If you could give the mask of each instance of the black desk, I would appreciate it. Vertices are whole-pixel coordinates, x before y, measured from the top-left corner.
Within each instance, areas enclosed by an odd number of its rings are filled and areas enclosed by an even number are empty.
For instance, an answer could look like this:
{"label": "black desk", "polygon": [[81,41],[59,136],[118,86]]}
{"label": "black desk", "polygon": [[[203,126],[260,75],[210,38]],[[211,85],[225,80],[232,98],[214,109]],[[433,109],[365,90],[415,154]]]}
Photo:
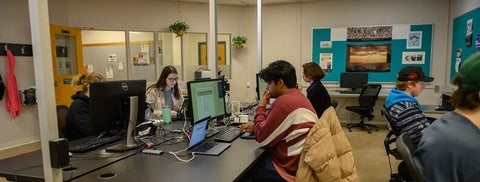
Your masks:
{"label": "black desk", "polygon": [[[188,147],[186,142],[181,144],[173,145],[160,145],[156,148],[165,152],[159,156],[140,153],[120,161],[81,177],[75,181],[128,181],[126,182],[137,181],[147,182],[150,181],[206,181],[236,181],[251,167],[255,164],[258,159],[265,153],[264,149],[259,147],[255,140],[250,140],[238,138],[232,142],[232,145],[219,156],[214,156],[196,155],[195,159],[189,162],[182,162],[178,160],[172,155],[167,152],[172,151],[177,151]],[[183,159],[189,159],[192,155],[180,156]],[[111,176],[113,173],[114,177],[103,178],[100,176]]]}
{"label": "black desk", "polygon": [[[64,181],[102,181],[106,180],[111,181],[181,181],[235,181],[247,171],[266,152],[253,140],[249,140],[238,138],[232,142],[232,145],[219,156],[210,156],[196,155],[195,159],[189,162],[182,162],[178,160],[167,151],[177,151],[187,147],[187,141],[173,145],[169,145],[166,143],[159,145],[155,148],[166,151],[163,154],[158,156],[140,153],[136,153],[135,149],[122,154],[110,153],[106,153],[103,149],[91,151],[83,154],[74,154],[70,160],[73,167],[78,168],[75,170],[62,172]],[[28,181],[44,181],[41,151],[33,152],[9,158],[0,161],[0,176],[6,177],[7,180]],[[177,122],[172,123],[172,129],[182,128],[183,122]],[[111,178],[99,178],[100,175],[111,173],[117,175]],[[190,158],[190,155],[186,156],[179,156],[185,159]],[[94,157],[92,156],[105,156],[103,157]]]}
{"label": "black desk", "polygon": [[[0,175],[8,179],[6,180],[21,181],[44,181],[44,174],[42,156],[41,150],[40,150],[5,159],[0,160]],[[130,151],[123,153],[105,153],[104,150],[97,150],[81,154],[74,154],[70,159],[70,163],[73,168],[64,168],[62,173],[64,181],[68,181],[103,167],[130,156],[134,155],[137,151]]]}

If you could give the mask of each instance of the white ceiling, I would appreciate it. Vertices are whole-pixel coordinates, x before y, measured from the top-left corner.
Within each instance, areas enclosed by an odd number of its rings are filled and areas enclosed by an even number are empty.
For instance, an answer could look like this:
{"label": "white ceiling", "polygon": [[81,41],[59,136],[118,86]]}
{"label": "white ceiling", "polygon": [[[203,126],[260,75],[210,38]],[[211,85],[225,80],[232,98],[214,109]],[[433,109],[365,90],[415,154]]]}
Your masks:
{"label": "white ceiling", "polygon": [[[257,4],[257,0],[216,0],[217,4],[230,5],[255,5]],[[287,3],[291,3],[305,1],[320,1],[318,0],[262,0],[262,4],[270,4]],[[191,2],[200,3],[209,3],[209,0],[170,0],[173,1]]]}

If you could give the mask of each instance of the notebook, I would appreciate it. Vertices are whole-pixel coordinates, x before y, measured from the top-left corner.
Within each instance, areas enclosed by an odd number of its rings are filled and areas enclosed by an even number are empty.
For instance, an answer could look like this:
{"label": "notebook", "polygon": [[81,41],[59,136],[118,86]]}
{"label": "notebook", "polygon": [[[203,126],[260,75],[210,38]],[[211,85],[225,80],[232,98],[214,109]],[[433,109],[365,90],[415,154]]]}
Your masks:
{"label": "notebook", "polygon": [[206,137],[207,133],[208,125],[210,121],[210,116],[196,122],[193,127],[190,141],[188,147],[189,152],[195,152],[195,154],[206,155],[212,155],[217,156],[219,155],[228,148],[231,147],[229,143],[216,142],[212,141],[206,141]]}

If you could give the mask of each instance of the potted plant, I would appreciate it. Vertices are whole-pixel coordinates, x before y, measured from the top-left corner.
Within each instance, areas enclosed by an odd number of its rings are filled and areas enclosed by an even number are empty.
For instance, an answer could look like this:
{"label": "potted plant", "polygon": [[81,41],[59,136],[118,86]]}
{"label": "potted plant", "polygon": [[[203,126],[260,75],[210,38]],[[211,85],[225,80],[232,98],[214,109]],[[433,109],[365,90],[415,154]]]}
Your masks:
{"label": "potted plant", "polygon": [[176,22],[172,24],[169,26],[170,32],[173,32],[177,34],[177,37],[179,37],[183,36],[186,32],[186,31],[189,27],[185,22],[181,21],[176,21]]}
{"label": "potted plant", "polygon": [[234,38],[233,36],[232,42],[235,47],[241,49],[239,48],[243,48],[244,44],[246,43],[247,39],[245,36],[235,36]]}

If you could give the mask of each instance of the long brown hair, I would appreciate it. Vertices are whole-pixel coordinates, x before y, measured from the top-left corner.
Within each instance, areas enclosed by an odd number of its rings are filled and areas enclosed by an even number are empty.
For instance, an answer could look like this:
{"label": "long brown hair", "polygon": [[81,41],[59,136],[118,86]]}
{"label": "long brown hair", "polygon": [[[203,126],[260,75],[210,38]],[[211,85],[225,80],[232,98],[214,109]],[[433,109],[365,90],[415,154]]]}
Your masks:
{"label": "long brown hair", "polygon": [[[164,67],[159,78],[155,84],[150,85],[147,89],[154,88],[156,88],[160,90],[161,91],[163,91],[167,84],[166,83],[166,79],[167,79],[169,74],[173,73],[178,75],[178,73],[175,67],[170,65],[169,65],[165,67]],[[174,89],[174,97],[177,99],[179,99],[181,95],[180,96],[178,85],[178,79],[177,81],[173,89]]]}

